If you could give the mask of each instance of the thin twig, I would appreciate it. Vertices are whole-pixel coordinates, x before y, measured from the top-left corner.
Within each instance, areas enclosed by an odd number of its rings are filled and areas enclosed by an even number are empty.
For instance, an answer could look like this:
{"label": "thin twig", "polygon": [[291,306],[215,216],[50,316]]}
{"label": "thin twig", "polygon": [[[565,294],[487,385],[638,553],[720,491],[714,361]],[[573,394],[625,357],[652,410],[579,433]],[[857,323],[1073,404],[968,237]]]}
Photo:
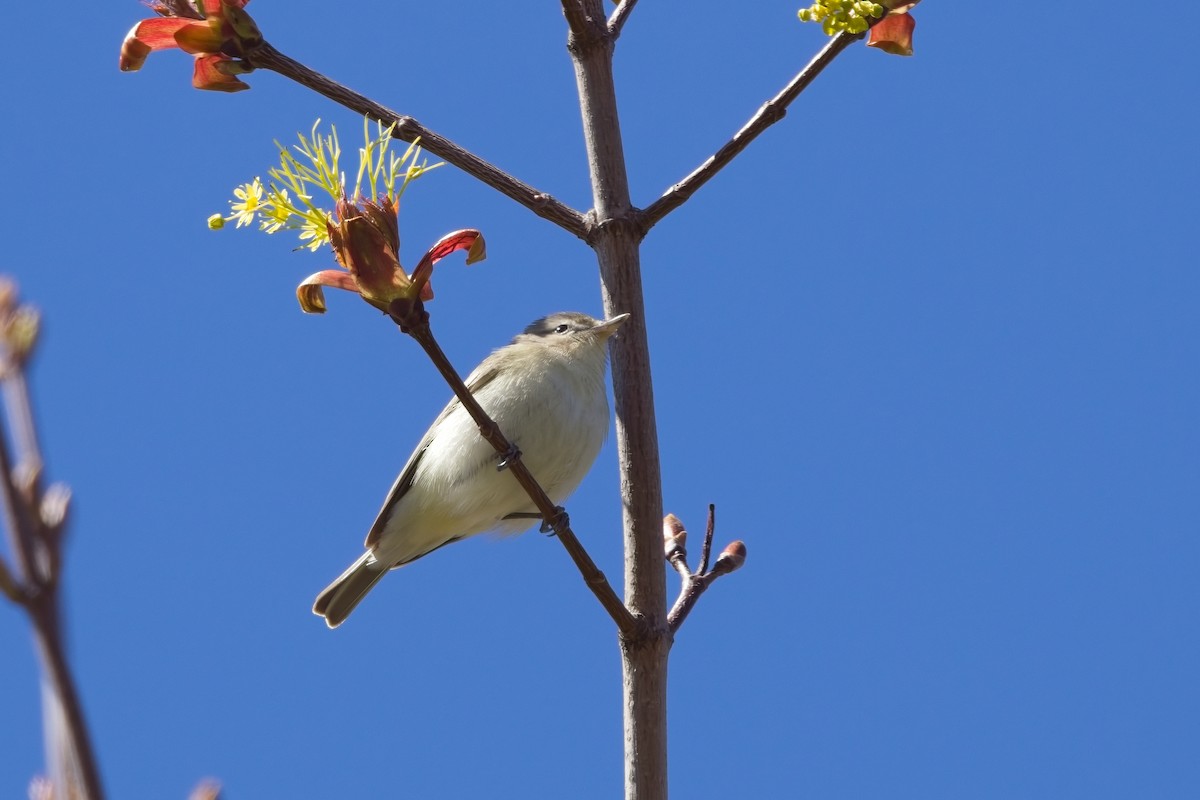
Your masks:
{"label": "thin twig", "polygon": [[715,504],[710,503],[708,507],[708,512],[705,537],[702,544],[701,557],[701,561],[698,568],[698,574],[702,575],[708,572],[712,541],[715,533]]}
{"label": "thin twig", "polygon": [[783,118],[788,107],[834,58],[855,41],[864,35],[843,32],[834,36],[782,91],[763,105],[754,116],[708,159],[681,181],[670,187],[662,196],[639,213],[639,221],[644,234],[671,212],[688,200],[693,194],[739,154],[766,129]]}
{"label": "thin twig", "polygon": [[565,512],[556,506],[529,471],[518,453],[496,424],[481,407],[452,366],[436,340],[428,324],[428,316],[418,302],[409,308],[394,311],[392,316],[401,329],[420,344],[478,427],[483,438],[505,457],[505,466],[523,488],[538,509],[543,519],[552,529],[580,571],[585,582],[612,618],[623,634],[632,634],[638,630],[638,623],[622,602],[570,528]]}
{"label": "thin twig", "polygon": [[[10,363],[5,377],[5,394],[8,416],[19,429],[20,463],[27,466],[20,487],[8,443],[8,425],[0,424],[0,487],[7,529],[24,588],[21,605],[25,608],[33,625],[44,676],[50,688],[50,696],[45,702],[56,703],[63,716],[66,753],[55,754],[63,764],[70,764],[72,778],[78,781],[78,787],[58,786],[55,791],[65,797],[79,796],[89,800],[101,800],[104,796],[96,759],[75,681],[65,655],[59,612],[59,598],[56,581],[61,538],[42,522],[39,514],[42,498],[38,478],[41,463],[27,386],[21,364]],[[66,774],[63,770],[56,770],[60,778]]]}
{"label": "thin twig", "polygon": [[614,41],[619,37],[626,22],[638,0],[621,0],[621,1],[611,15],[608,21],[608,27],[609,35]]}
{"label": "thin twig", "polygon": [[288,57],[264,41],[246,54],[246,60],[255,67],[272,70],[356,112],[366,115],[387,125],[395,125],[392,136],[408,143],[419,137],[423,148],[581,239],[585,239],[588,229],[584,215],[551,196],[524,183],[450,140],[426,128],[413,118],[390,110]]}
{"label": "thin twig", "polygon": [[700,597],[717,578],[730,573],[741,567],[747,557],[744,543],[736,541],[727,546],[710,571],[708,565],[715,528],[715,505],[710,504],[700,566],[694,574],[688,568],[685,549],[681,545],[682,537],[671,534],[672,521],[681,529],[683,525],[671,514],[664,519],[664,546],[667,559],[680,575],[682,581],[679,596],[667,615],[667,623],[672,635],[676,633]]}
{"label": "thin twig", "polygon": [[[7,436],[7,420],[0,420],[0,496],[2,500],[5,524],[10,544],[10,549],[21,581],[25,586],[26,596],[38,594],[41,575],[37,567],[36,555],[39,545],[36,534],[37,528],[28,502],[16,483],[14,467]],[[21,368],[17,366],[11,370],[10,375],[18,373]]]}
{"label": "thin twig", "polygon": [[678,598],[668,614],[668,624],[672,634],[676,633],[700,597],[717,576],[712,573],[705,575],[693,575],[684,581]]}

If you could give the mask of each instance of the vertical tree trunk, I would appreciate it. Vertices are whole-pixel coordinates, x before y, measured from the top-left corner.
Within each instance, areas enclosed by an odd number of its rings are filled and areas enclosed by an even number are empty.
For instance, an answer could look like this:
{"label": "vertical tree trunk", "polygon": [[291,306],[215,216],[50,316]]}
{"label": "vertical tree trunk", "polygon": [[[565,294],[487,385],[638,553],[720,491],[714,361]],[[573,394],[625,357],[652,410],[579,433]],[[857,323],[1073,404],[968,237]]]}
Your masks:
{"label": "vertical tree trunk", "polygon": [[641,232],[630,199],[619,124],[612,68],[612,42],[604,25],[603,5],[597,0],[583,2],[592,36],[573,32],[569,44],[575,68],[594,202],[594,215],[589,241],[597,253],[606,316],[627,311],[632,315],[612,344],[612,369],[616,410],[616,434],[624,518],[626,607],[642,622],[637,635],[622,637],[626,800],[665,800],[667,792],[666,680],[671,637],[666,622],[665,566],[663,556],[661,479],[639,255]]}

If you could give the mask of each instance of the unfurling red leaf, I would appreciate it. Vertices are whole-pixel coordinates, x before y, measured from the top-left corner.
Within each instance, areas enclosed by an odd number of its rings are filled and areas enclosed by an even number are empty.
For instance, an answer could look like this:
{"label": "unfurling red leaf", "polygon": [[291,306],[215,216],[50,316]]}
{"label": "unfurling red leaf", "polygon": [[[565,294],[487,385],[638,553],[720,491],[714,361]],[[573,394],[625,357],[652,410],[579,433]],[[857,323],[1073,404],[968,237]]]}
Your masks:
{"label": "unfurling red leaf", "polygon": [[353,276],[346,272],[339,270],[325,270],[309,276],[297,287],[297,297],[303,312],[317,314],[324,313],[326,309],[322,287],[327,286],[359,293],[359,288]]}
{"label": "unfurling red leaf", "polygon": [[434,265],[443,258],[459,250],[468,250],[467,265],[475,263],[486,258],[486,246],[481,232],[474,229],[463,229],[444,236],[428,249],[412,273],[412,282],[420,288],[420,297],[423,301],[432,299],[433,293],[429,282]]}
{"label": "unfurling red leaf", "polygon": [[895,55],[908,56],[913,55],[912,36],[915,26],[915,19],[909,13],[894,13],[886,17],[871,28],[867,45]]}

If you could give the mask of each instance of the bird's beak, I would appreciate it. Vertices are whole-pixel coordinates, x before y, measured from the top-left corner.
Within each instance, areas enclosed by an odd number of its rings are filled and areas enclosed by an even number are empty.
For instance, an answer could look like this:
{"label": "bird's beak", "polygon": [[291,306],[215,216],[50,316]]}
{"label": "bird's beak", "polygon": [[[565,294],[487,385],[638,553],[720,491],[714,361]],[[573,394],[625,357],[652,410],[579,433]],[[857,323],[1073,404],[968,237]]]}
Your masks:
{"label": "bird's beak", "polygon": [[631,315],[627,313],[623,313],[601,322],[594,326],[592,331],[599,334],[603,339],[607,339],[614,334],[624,321],[626,321]]}

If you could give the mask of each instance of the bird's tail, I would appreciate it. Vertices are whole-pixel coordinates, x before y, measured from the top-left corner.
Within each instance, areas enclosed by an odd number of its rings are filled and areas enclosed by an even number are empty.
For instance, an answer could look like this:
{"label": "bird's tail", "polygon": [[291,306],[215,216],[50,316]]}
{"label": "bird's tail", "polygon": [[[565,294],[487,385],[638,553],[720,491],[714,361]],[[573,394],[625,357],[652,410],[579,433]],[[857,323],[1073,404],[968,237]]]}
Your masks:
{"label": "bird's tail", "polygon": [[325,618],[327,626],[334,629],[343,622],[369,591],[388,571],[387,567],[374,559],[372,553],[368,552],[353,563],[350,567],[319,594],[313,606],[314,613]]}

